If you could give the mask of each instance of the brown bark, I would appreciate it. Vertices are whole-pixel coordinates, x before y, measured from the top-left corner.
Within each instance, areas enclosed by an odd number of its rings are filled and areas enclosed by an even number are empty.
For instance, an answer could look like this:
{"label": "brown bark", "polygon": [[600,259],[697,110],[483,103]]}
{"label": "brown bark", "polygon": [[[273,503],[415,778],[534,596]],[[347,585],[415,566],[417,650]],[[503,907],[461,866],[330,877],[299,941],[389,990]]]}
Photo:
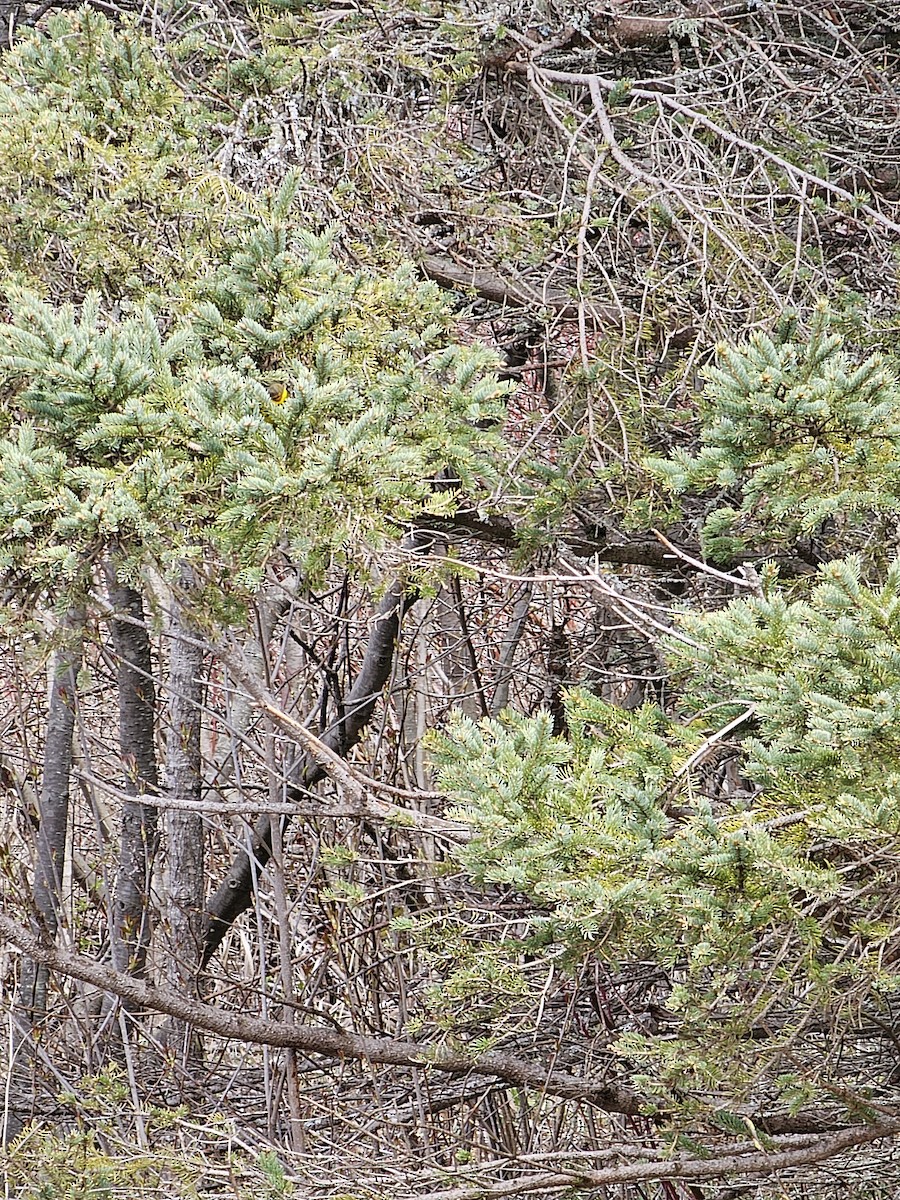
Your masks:
{"label": "brown bark", "polygon": [[[578,558],[596,558],[607,564],[644,566],[650,569],[670,572],[676,567],[689,573],[704,570],[702,547],[692,540],[684,547],[678,547],[654,534],[635,533],[630,541],[608,542],[602,529],[595,535],[587,536],[565,532],[559,534],[555,540]],[[520,544],[516,528],[507,518],[500,516],[483,519],[470,512],[461,511],[452,516],[424,515],[417,519],[417,527],[444,538],[472,538],[480,542],[514,549]],[[756,550],[736,555],[730,560],[716,562],[720,570],[733,570],[745,563],[757,563],[762,560],[778,563],[783,578],[813,573],[816,568],[798,554],[784,551],[768,553]]]}
{"label": "brown bark", "polygon": [[524,280],[509,280],[491,270],[481,269],[440,256],[424,255],[420,261],[423,272],[440,286],[450,289],[474,291],[479,297],[498,303],[535,310],[543,308],[552,310],[556,315],[565,319],[576,319],[582,307],[589,325],[620,327],[625,313],[616,306],[595,303],[587,299],[580,302],[563,292],[543,286],[539,288],[533,287]]}
{"label": "brown bark", "polygon": [[[419,1200],[499,1200],[503,1197],[529,1195],[539,1192],[562,1192],[570,1194],[580,1190],[635,1186],[647,1182],[699,1181],[765,1176],[822,1162],[853,1149],[882,1139],[895,1137],[900,1130],[900,1119],[891,1119],[867,1125],[856,1125],[830,1135],[816,1138],[804,1145],[781,1147],[777,1143],[769,1149],[745,1144],[729,1152],[702,1157],[679,1155],[648,1162],[620,1163],[610,1167],[598,1169],[578,1166],[564,1172],[555,1171],[539,1172],[481,1186],[470,1184],[428,1193]],[[703,1193],[692,1190],[691,1195],[698,1196]]]}
{"label": "brown bark", "polygon": [[[443,1047],[386,1037],[365,1037],[330,1027],[293,1024],[229,1012],[183,996],[165,987],[155,987],[134,976],[122,974],[85,956],[59,948],[0,911],[0,937],[55,972],[82,980],[121,998],[129,1006],[168,1014],[221,1037],[276,1047],[289,1047],[330,1058],[351,1058],[378,1064],[415,1067],[425,1066],[450,1075],[481,1075],[563,1098],[581,1099],[609,1112],[635,1116],[653,1107],[646,1098],[618,1080],[581,1078],[498,1050],[471,1056]],[[750,1125],[795,1147],[802,1138],[812,1154],[802,1161],[820,1161],[854,1145],[867,1143],[900,1133],[900,1111],[897,1106],[880,1105],[877,1121],[848,1127],[846,1114],[837,1109],[812,1109],[791,1115],[772,1113],[766,1116],[749,1114]],[[620,1182],[642,1178],[697,1179],[780,1170],[791,1164],[773,1148],[771,1156],[732,1158],[703,1174],[715,1159],[665,1159],[665,1175],[621,1176]],[[585,1173],[586,1186],[600,1186],[595,1173]],[[758,1137],[743,1149],[748,1152],[759,1147]],[[524,1181],[517,1178],[516,1187],[521,1190]],[[565,1176],[574,1187],[575,1177]]]}

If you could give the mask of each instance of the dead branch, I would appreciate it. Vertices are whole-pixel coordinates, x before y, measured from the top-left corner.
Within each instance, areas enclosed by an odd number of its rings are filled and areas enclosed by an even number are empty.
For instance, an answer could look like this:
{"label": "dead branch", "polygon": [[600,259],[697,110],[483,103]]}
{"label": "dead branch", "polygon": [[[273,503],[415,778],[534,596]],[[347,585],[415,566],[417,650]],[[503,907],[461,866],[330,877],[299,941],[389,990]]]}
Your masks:
{"label": "dead branch", "polygon": [[[900,225],[867,203],[863,203],[844,187],[806,170],[774,151],[732,132],[696,108],[685,104],[663,91],[635,87],[629,90],[628,96],[645,101],[652,101],[661,107],[690,120],[712,133],[724,143],[743,150],[783,171],[800,196],[802,186],[818,189],[821,193],[851,205],[853,212],[865,215],[875,224],[894,234],[900,233]],[[538,67],[534,64],[510,61],[506,65],[507,71],[567,87],[585,88],[590,92],[599,116],[596,97],[599,89],[609,92],[620,86],[620,81],[591,73],[568,72]]]}
{"label": "dead branch", "polygon": [[523,281],[513,282],[491,271],[460,263],[450,259],[433,255],[424,255],[420,261],[423,272],[442,287],[449,289],[472,290],[481,298],[497,303],[532,309],[551,309],[559,318],[576,319],[582,310],[586,320],[598,327],[607,326],[620,327],[622,319],[622,310],[611,305],[596,304],[587,300],[577,302],[567,294],[544,287],[540,291],[534,290]]}
{"label": "dead branch", "polygon": [[[291,800],[297,792],[303,795],[326,774],[322,761],[326,761],[334,768],[356,743],[370,720],[381,692],[390,675],[402,618],[418,597],[417,588],[398,578],[384,595],[377,609],[363,663],[347,698],[341,718],[331,726],[316,744],[320,752],[313,754],[306,749],[292,770],[288,795]],[[250,848],[253,858],[245,850],[236,855],[226,876],[208,904],[206,933],[200,965],[206,967],[234,920],[249,906],[253,893],[255,874],[265,866],[271,855],[271,819],[265,814],[255,823]],[[429,537],[416,531],[406,540],[405,549],[413,551],[432,544]],[[289,821],[289,817],[280,817],[283,830]]]}
{"label": "dead branch", "polygon": [[660,1180],[705,1181],[733,1176],[770,1175],[783,1170],[819,1163],[856,1147],[896,1135],[900,1130],[900,1119],[894,1118],[867,1125],[856,1125],[820,1139],[805,1147],[780,1150],[733,1153],[702,1159],[681,1156],[649,1162],[635,1162],[593,1171],[579,1167],[567,1172],[548,1172],[480,1186],[472,1185],[428,1193],[420,1200],[485,1200],[534,1192],[548,1192],[584,1188],[596,1188]]}
{"label": "dead branch", "polygon": [[91,984],[122,999],[132,1007],[170,1015],[208,1033],[253,1044],[295,1049],[330,1058],[347,1058],[387,1065],[410,1067],[429,1067],[455,1076],[474,1072],[500,1079],[512,1086],[529,1088],[560,1097],[585,1100],[609,1112],[638,1115],[647,1100],[618,1081],[579,1078],[498,1050],[471,1056],[444,1046],[386,1037],[367,1037],[336,1029],[290,1023],[229,1012],[212,1005],[189,999],[167,987],[151,985],[136,977],[127,976],[76,952],[55,948],[11,918],[0,913],[0,935],[36,961],[44,963],[53,970]]}

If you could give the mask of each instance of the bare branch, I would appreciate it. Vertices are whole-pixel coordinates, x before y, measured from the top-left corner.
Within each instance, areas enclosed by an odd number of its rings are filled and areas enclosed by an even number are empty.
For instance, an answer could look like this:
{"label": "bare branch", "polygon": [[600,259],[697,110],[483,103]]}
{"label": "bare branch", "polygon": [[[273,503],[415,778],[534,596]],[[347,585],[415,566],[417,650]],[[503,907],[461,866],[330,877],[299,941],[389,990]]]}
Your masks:
{"label": "bare branch", "polygon": [[288,1023],[227,1011],[183,996],[167,987],[153,986],[136,977],[125,975],[82,955],[54,948],[12,918],[0,913],[0,935],[38,962],[43,962],[56,971],[91,984],[121,998],[132,1007],[164,1013],[218,1036],[271,1047],[288,1047],[331,1058],[349,1058],[387,1065],[432,1068],[455,1076],[474,1072],[500,1079],[513,1086],[529,1088],[556,1096],[585,1100],[607,1111],[636,1116],[647,1103],[639,1094],[615,1080],[579,1078],[498,1050],[471,1056],[444,1046],[386,1037],[367,1037],[334,1028]]}
{"label": "bare branch", "polygon": [[707,1158],[683,1157],[659,1159],[653,1162],[635,1162],[599,1170],[586,1170],[580,1167],[564,1172],[559,1171],[536,1174],[481,1186],[471,1185],[428,1193],[419,1200],[486,1200],[535,1192],[548,1192],[582,1188],[596,1188],[660,1180],[705,1181],[733,1176],[770,1175],[785,1170],[819,1163],[856,1147],[896,1135],[900,1130],[900,1117],[865,1125],[856,1125],[819,1139],[807,1146],[782,1150],[731,1153]]}
{"label": "bare branch", "polygon": [[434,255],[424,255],[420,261],[424,273],[440,286],[450,289],[473,290],[482,298],[498,303],[533,309],[549,308],[558,316],[568,319],[578,318],[580,312],[597,326],[620,326],[623,314],[619,308],[610,305],[580,304],[564,293],[544,287],[538,292],[523,281],[516,282],[506,279],[492,271],[481,269]]}
{"label": "bare branch", "polygon": [[[684,104],[663,91],[633,88],[627,94],[637,99],[651,100],[668,110],[693,121],[714,134],[727,144],[743,149],[783,170],[801,195],[801,186],[814,188],[852,205],[854,211],[865,215],[875,224],[892,233],[900,233],[900,225],[866,203],[860,203],[853,193],[842,186],[806,170],[774,151],[732,132],[699,110]],[[511,72],[530,76],[534,73],[543,80],[568,86],[582,87],[591,92],[598,118],[602,120],[602,106],[597,106],[596,93],[599,88],[610,92],[621,85],[621,81],[607,78],[593,73],[578,73],[541,68],[521,62],[508,62],[505,68]],[[630,163],[628,170],[640,171]],[[604,135],[611,137],[608,128]]]}

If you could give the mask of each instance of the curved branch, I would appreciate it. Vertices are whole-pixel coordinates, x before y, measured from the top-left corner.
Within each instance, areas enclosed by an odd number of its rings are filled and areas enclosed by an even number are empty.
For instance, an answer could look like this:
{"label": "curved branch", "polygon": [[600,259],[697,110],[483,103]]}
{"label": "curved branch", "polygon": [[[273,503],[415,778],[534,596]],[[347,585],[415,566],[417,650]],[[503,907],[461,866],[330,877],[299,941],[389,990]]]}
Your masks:
{"label": "curved branch", "polygon": [[[317,740],[320,752],[303,751],[292,769],[287,798],[292,804],[304,800],[310,788],[324,777],[329,756],[343,758],[357,742],[370,720],[379,696],[390,676],[402,617],[419,596],[417,588],[398,578],[386,592],[378,607],[361,668],[347,697],[342,716]],[[272,832],[271,817],[264,815],[256,821],[250,843],[250,853],[243,851],[236,855],[225,878],[207,906],[205,938],[200,963],[201,969],[209,963],[233,922],[251,903],[255,878],[271,858]],[[431,546],[433,537],[417,532],[406,539],[404,548],[410,552]],[[291,818],[282,816],[282,830]]]}
{"label": "curved branch", "polygon": [[121,973],[78,953],[57,949],[11,918],[0,913],[0,935],[36,961],[116,995],[132,1007],[164,1013],[215,1035],[261,1045],[291,1048],[331,1058],[350,1058],[379,1064],[410,1067],[426,1066],[453,1075],[477,1073],[499,1079],[512,1086],[529,1088],[565,1098],[582,1099],[610,1112],[637,1116],[647,1101],[628,1087],[611,1080],[593,1080],[570,1075],[498,1050],[471,1056],[449,1048],[388,1037],[368,1037],[329,1027],[296,1024],[227,1012],[212,1005],[190,999],[169,988],[150,985],[142,979]]}
{"label": "curved branch", "polygon": [[[701,110],[684,103],[663,91],[634,87],[628,90],[628,97],[652,102],[704,128],[724,143],[745,151],[783,171],[794,186],[798,195],[802,194],[799,183],[814,188],[836,200],[841,200],[850,205],[853,215],[864,214],[875,224],[893,233],[900,233],[900,224],[866,203],[861,203],[853,193],[841,185],[809,171],[760,143],[751,141],[718,123]],[[509,61],[504,66],[508,72],[523,75],[536,74],[544,81],[568,87],[605,90],[609,92],[621,86],[622,81],[587,72],[571,72],[541,67],[537,64]]]}

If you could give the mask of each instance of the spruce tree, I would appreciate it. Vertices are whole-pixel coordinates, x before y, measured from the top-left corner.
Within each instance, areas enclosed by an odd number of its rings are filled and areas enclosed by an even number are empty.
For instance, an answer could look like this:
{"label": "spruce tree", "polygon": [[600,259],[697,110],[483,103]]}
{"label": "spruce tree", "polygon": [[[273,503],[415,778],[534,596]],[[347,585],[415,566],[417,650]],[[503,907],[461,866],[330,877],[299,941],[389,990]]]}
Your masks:
{"label": "spruce tree", "polygon": [[[307,232],[295,211],[296,182],[289,178],[276,196],[257,198],[193,178],[197,133],[208,116],[184,97],[142,36],[86,11],[54,21],[4,62],[0,95],[11,129],[0,172],[15,173],[48,122],[59,134],[44,143],[48,172],[29,172],[23,238],[11,239],[6,284],[8,319],[0,331],[0,381],[5,401],[0,453],[0,567],[13,582],[7,614],[27,619],[35,603],[83,613],[102,570],[107,575],[110,625],[119,666],[123,787],[133,798],[124,805],[112,931],[116,966],[141,971],[150,941],[150,886],[157,846],[155,808],[140,799],[158,786],[153,740],[156,715],[143,580],[150,567],[178,587],[187,570],[195,582],[179,622],[195,636],[216,638],[252,599],[269,565],[280,560],[311,582],[335,560],[363,577],[370,554],[400,540],[405,526],[422,513],[451,513],[458,495],[485,496],[496,477],[503,395],[490,352],[451,344],[450,315],[436,287],[417,283],[408,267],[386,275],[346,272],[331,252],[329,237]],[[172,264],[159,261],[160,230],[175,218],[183,240]],[[209,195],[228,198],[224,218],[210,211]],[[36,254],[36,238],[54,247],[49,259]],[[433,486],[442,471],[456,486]],[[172,895],[186,882],[169,880]],[[72,157],[73,141],[87,149]]]}
{"label": "spruce tree", "polygon": [[[550,716],[507,713],[477,724],[460,716],[432,741],[442,785],[476,835],[460,856],[475,880],[522,892],[533,904],[532,943],[575,969],[596,961],[615,974],[649,961],[665,981],[657,1032],[631,1031],[617,1038],[616,1052],[641,1078],[652,1106],[684,1123],[755,1111],[762,1095],[769,1106],[833,1102],[845,1080],[842,1069],[801,1034],[814,1028],[851,1041],[868,1022],[886,1020],[900,984],[895,967],[900,865],[897,854],[900,766],[900,570],[895,529],[900,393],[891,365],[879,355],[856,362],[820,308],[806,338],[792,325],[720,351],[719,365],[709,370],[699,451],[647,460],[653,474],[669,482],[685,512],[704,513],[709,555],[759,554],[816,535],[821,553],[837,553],[816,572],[783,581],[772,565],[762,567],[757,593],[678,619],[665,648],[677,698],[666,712],[652,704],[630,713],[577,689],[567,694],[565,736],[553,736]],[[707,787],[709,770],[723,750],[736,763],[738,783],[725,790]],[[509,966],[520,960],[520,947],[508,945]]]}

